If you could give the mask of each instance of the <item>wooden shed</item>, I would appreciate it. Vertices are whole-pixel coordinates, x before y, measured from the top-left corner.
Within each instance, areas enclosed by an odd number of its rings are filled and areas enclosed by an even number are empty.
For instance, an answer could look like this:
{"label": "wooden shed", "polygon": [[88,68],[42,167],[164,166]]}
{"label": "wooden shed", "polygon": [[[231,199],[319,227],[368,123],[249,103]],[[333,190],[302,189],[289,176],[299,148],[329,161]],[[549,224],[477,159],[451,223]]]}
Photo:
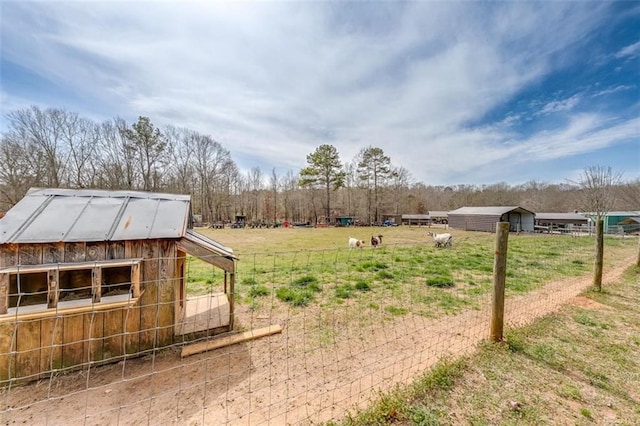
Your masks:
{"label": "wooden shed", "polygon": [[448,212],[448,218],[449,226],[453,228],[475,231],[495,232],[496,222],[510,222],[510,231],[521,232],[533,232],[535,213],[517,206],[489,206],[487,207],[464,207]]}
{"label": "wooden shed", "polygon": [[[116,362],[122,358],[140,355],[203,335],[211,335],[232,330],[234,314],[234,288],[236,259],[232,250],[191,229],[190,196],[143,192],[57,189],[32,189],[0,221],[0,385],[16,380],[28,380],[100,363]],[[197,298],[187,298],[185,268],[188,254],[199,258],[222,270],[216,293]]]}

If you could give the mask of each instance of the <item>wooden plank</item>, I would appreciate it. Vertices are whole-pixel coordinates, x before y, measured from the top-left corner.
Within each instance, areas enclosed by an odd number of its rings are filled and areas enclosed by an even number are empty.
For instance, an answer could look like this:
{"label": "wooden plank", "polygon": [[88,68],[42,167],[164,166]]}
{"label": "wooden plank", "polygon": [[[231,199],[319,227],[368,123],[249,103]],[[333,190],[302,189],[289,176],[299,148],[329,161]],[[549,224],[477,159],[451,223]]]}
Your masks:
{"label": "wooden plank", "polygon": [[11,353],[15,350],[15,343],[14,339],[15,333],[15,323],[5,323],[0,325],[0,386],[3,386],[3,382],[15,377],[15,355]]}
{"label": "wooden plank", "polygon": [[[106,260],[119,259],[124,259],[128,257],[125,254],[125,241],[113,241],[107,243],[106,252]],[[138,257],[140,256],[129,256],[129,258]]]}
{"label": "wooden plank", "polygon": [[134,259],[126,259],[82,262],[73,262],[54,264],[50,264],[26,265],[6,267],[0,269],[0,273],[26,273],[45,272],[49,270],[54,269],[61,271],[65,271],[91,268],[96,266],[105,267],[132,266],[132,264],[141,262],[141,258],[136,258]]}
{"label": "wooden plank", "polygon": [[40,320],[41,324],[41,340],[40,342],[41,348],[40,367],[41,377],[50,376],[52,371],[60,370],[62,367],[62,353],[63,331],[63,318],[60,316]]}
{"label": "wooden plank", "polygon": [[173,341],[175,321],[175,309],[174,305],[176,300],[175,287],[174,283],[176,279],[176,257],[177,251],[175,243],[170,240],[162,240],[158,242],[159,252],[158,302],[157,323],[157,347],[162,347],[171,345]]}
{"label": "wooden plank", "polygon": [[140,296],[141,288],[140,282],[141,278],[141,263],[136,263],[131,266],[131,275],[132,297],[137,298]]}
{"label": "wooden plank", "polygon": [[131,305],[124,310],[123,309],[125,332],[124,341],[126,354],[137,354],[140,350],[140,310],[139,303],[135,305]]}
{"label": "wooden plank", "polygon": [[38,244],[20,244],[18,250],[18,259],[20,265],[37,265],[42,263],[43,253],[42,246]]}
{"label": "wooden plank", "polygon": [[101,299],[102,289],[102,269],[99,267],[94,267],[92,270],[92,299],[93,303],[99,303]]}
{"label": "wooden plank", "polygon": [[100,261],[106,259],[106,242],[87,242],[86,244],[85,253],[86,261]]}
{"label": "wooden plank", "polygon": [[76,314],[74,315],[65,315],[63,321],[63,336],[62,359],[62,365],[64,368],[82,365],[84,357],[84,314]]}
{"label": "wooden plank", "polygon": [[64,262],[83,262],[86,260],[85,247],[85,242],[69,242],[65,243],[64,254]]}
{"label": "wooden plank", "polygon": [[94,311],[89,313],[84,314],[84,321],[85,329],[84,333],[87,338],[87,348],[86,352],[88,359],[85,361],[90,362],[102,361],[103,357],[104,318],[104,312],[98,311]]}
{"label": "wooden plank", "polygon": [[16,356],[15,377],[19,379],[24,378],[34,378],[38,376],[40,371],[40,357],[41,331],[40,326],[41,324],[39,320],[30,320],[28,321],[18,321],[16,329],[16,348],[17,352]]}
{"label": "wooden plank", "polygon": [[181,352],[181,356],[184,357],[211,350],[227,346],[262,337],[282,332],[282,328],[279,324],[252,330],[240,333],[217,338],[207,341],[184,346]]}
{"label": "wooden plank", "polygon": [[206,262],[229,272],[234,272],[235,265],[233,260],[219,255],[219,254],[212,252],[184,238],[177,242],[179,249]]}
{"label": "wooden plank", "polygon": [[9,296],[8,298],[9,292],[10,274],[6,273],[4,274],[0,274],[0,315],[8,313]]}
{"label": "wooden plank", "polygon": [[144,292],[140,299],[140,351],[148,350],[156,347],[156,329],[159,299],[158,286],[159,265],[158,256],[158,247],[157,240],[149,240],[142,243],[142,258],[144,259],[142,265],[142,284]]}
{"label": "wooden plank", "polygon": [[0,267],[4,267],[13,266],[17,265],[18,259],[17,251],[19,247],[15,244],[0,244]]}
{"label": "wooden plank", "polygon": [[[20,314],[20,320],[24,321],[25,320],[48,318],[55,316],[70,315],[85,313],[95,310],[104,310],[120,308],[125,308],[137,304],[138,300],[130,298],[126,300],[113,302],[102,302],[96,305],[92,304],[81,306],[60,308],[59,306],[57,310],[44,310],[36,312]],[[0,318],[0,324],[10,323],[15,320],[15,316],[5,316]]]}
{"label": "wooden plank", "polygon": [[[139,301],[136,305],[130,306],[124,311],[125,331],[125,352],[128,354],[135,354],[140,352],[140,320],[141,310]],[[127,241],[123,246],[123,256],[126,258],[142,258],[142,244],[138,241]],[[142,290],[142,263],[132,266],[132,275],[133,297],[139,297]]]}
{"label": "wooden plank", "polygon": [[42,263],[47,264],[52,264],[64,262],[64,243],[47,243],[43,245],[43,259]]}
{"label": "wooden plank", "polygon": [[59,270],[48,270],[48,285],[47,308],[55,309],[57,306],[59,295]]}
{"label": "wooden plank", "polygon": [[[229,313],[230,317],[229,322],[229,327],[232,331],[234,327],[235,311],[235,273],[229,273],[229,293],[227,294],[229,302]],[[226,272],[225,271],[225,283],[226,281]]]}
{"label": "wooden plank", "polygon": [[123,309],[116,309],[112,310],[104,311],[104,323],[103,360],[113,360],[121,357],[124,353],[124,334]]}

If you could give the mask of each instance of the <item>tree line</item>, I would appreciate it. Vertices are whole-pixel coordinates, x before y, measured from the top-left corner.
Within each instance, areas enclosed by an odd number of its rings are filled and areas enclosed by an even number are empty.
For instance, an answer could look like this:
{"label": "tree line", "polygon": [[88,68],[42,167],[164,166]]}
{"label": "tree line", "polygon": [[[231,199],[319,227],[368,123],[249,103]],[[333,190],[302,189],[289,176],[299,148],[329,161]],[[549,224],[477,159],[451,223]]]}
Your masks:
{"label": "tree line", "polygon": [[[435,186],[415,181],[408,170],[401,166],[396,166],[380,147],[366,146],[350,161],[343,161],[334,145],[321,145],[307,156],[306,165],[299,170],[278,174],[275,168],[267,171],[254,167],[244,173],[231,157],[230,151],[212,137],[186,128],[174,126],[156,127],[148,117],[140,116],[136,122],[130,124],[118,117],[100,123],[64,109],[32,107],[6,112],[7,129],[0,136],[0,211],[7,210],[19,201],[31,187],[84,188],[115,190],[135,190],[187,194],[191,195],[193,212],[205,223],[232,221],[239,215],[244,216],[248,222],[270,224],[285,220],[293,222],[329,223],[339,216],[351,217],[365,223],[379,223],[384,215],[423,214],[436,210],[448,211],[462,206],[517,205],[536,212],[569,212],[580,208],[579,200],[585,191],[578,182],[550,183],[533,181],[518,185],[503,183],[488,185],[475,184]],[[608,188],[614,200],[613,210],[636,210],[640,204],[640,180],[625,181],[618,179]]]}

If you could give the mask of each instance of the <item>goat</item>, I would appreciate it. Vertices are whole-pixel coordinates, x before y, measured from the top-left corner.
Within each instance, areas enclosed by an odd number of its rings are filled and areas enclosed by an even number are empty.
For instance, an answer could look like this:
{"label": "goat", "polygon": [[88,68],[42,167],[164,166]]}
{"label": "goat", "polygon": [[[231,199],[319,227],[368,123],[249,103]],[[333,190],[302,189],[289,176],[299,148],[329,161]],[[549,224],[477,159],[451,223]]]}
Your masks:
{"label": "goat", "polygon": [[453,235],[449,233],[436,234],[431,232],[426,233],[433,238],[435,242],[435,247],[452,247],[453,237]]}
{"label": "goat", "polygon": [[379,236],[372,236],[371,239],[371,245],[374,249],[375,248],[382,244],[382,235],[377,235]]}
{"label": "goat", "polygon": [[349,237],[349,247],[350,249],[359,248],[363,248],[365,244],[366,243],[362,240],[357,239],[352,237]]}

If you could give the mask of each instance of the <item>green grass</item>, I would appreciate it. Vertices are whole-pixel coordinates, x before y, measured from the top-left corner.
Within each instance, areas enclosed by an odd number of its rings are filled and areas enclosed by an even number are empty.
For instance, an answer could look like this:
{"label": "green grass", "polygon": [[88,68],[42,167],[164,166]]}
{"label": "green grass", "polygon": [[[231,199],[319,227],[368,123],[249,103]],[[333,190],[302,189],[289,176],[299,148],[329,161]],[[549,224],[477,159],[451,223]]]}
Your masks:
{"label": "green grass", "polygon": [[[273,288],[277,297],[268,303],[285,303],[297,306],[331,307],[348,301],[350,309],[364,312],[372,301],[383,308],[396,307],[413,314],[434,317],[455,313],[478,305],[491,291],[493,278],[494,234],[450,230],[454,235],[453,249],[435,249],[424,228],[402,226],[383,229],[384,243],[380,248],[348,249],[347,242],[349,235],[368,241],[370,233],[379,231],[374,228],[277,229],[199,230],[233,249],[238,258],[235,290],[238,303],[249,303],[266,295],[266,290]],[[508,296],[535,290],[548,281],[589,274],[592,268],[594,239],[590,237],[578,238],[542,235],[520,235],[509,237],[506,290]],[[188,258],[188,295],[200,295],[223,290],[224,276],[219,270],[194,258]],[[621,259],[623,253],[632,253],[636,242],[632,239],[605,238],[605,267]],[[264,298],[261,304],[263,309],[271,309]],[[304,284],[305,277],[313,277],[313,283]]]}
{"label": "green grass", "polygon": [[[622,280],[600,292],[591,291],[584,294],[600,304],[588,309],[570,305],[523,328],[508,330],[505,343],[483,343],[473,356],[442,360],[412,384],[379,395],[377,401],[365,409],[349,413],[344,421],[328,424],[345,426],[384,425],[493,425],[614,424],[631,425],[640,424],[640,383],[637,379],[640,368],[640,309],[640,267],[630,267]],[[601,333],[596,337],[591,332],[597,328]]]}

